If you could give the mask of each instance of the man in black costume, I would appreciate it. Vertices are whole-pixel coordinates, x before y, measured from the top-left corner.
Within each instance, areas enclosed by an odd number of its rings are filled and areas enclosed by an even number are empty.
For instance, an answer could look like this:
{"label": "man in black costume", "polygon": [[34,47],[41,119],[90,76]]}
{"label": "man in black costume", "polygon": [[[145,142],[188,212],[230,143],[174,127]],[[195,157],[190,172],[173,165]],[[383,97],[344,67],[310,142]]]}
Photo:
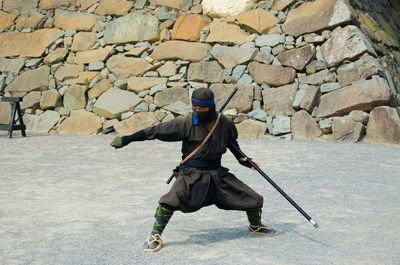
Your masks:
{"label": "man in black costume", "polygon": [[[234,123],[228,118],[221,114],[220,120],[211,136],[205,144],[190,160],[183,164],[176,173],[176,180],[168,193],[161,197],[156,211],[153,229],[144,246],[145,251],[152,252],[158,251],[162,246],[161,234],[174,212],[178,210],[185,213],[194,212],[205,206],[214,205],[221,209],[246,211],[250,223],[249,230],[253,234],[276,235],[276,230],[261,223],[261,217],[263,202],[263,198],[257,193],[230,173],[228,169],[221,166],[221,158],[228,147],[241,164],[251,168],[249,161],[240,155],[237,139],[238,134]],[[158,139],[164,141],[182,141],[182,158],[188,156],[205,138],[217,120],[218,113],[216,111],[213,91],[205,88],[201,88],[194,91],[191,97],[193,113],[185,116],[181,116],[169,121],[137,132],[129,136],[117,137],[112,141],[111,146],[120,148],[134,141],[140,141]]]}

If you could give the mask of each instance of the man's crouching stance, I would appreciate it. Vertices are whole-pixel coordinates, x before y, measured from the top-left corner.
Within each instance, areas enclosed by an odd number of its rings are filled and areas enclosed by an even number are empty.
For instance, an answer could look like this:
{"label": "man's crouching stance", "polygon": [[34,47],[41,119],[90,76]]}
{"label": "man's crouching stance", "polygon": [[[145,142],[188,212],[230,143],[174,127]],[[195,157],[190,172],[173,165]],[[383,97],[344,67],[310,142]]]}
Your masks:
{"label": "man's crouching stance", "polygon": [[158,139],[165,141],[182,141],[182,148],[183,158],[189,155],[204,139],[220,116],[219,122],[211,136],[202,148],[176,172],[176,180],[168,193],[161,197],[155,215],[155,222],[151,233],[144,245],[145,251],[152,252],[158,251],[162,246],[161,234],[175,211],[179,210],[185,213],[194,212],[206,206],[215,205],[221,209],[246,211],[249,223],[249,231],[254,234],[275,235],[277,231],[261,223],[261,217],[263,202],[263,198],[257,193],[230,173],[228,169],[221,166],[221,158],[228,147],[242,165],[251,167],[250,163],[238,153],[237,131],[233,122],[228,118],[216,112],[213,92],[209,89],[201,88],[193,91],[192,98],[193,113],[182,117],[178,117],[172,120],[137,132],[128,136],[116,137],[111,144],[114,148],[120,148],[134,141],[138,141]]}

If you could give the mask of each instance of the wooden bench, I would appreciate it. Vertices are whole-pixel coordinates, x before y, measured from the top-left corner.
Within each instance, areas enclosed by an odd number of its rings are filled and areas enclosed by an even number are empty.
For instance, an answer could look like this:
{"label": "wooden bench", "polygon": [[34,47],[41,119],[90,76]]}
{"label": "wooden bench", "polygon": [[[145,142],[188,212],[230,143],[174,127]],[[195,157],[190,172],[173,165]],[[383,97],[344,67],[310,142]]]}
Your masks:
{"label": "wooden bench", "polygon": [[[4,97],[4,96],[0,98],[1,103],[2,102],[8,102],[10,103],[12,108],[11,115],[10,123],[8,124],[0,124],[0,130],[7,130],[8,132],[9,138],[13,138],[12,137],[13,130],[21,130],[22,136],[25,137],[26,135],[26,127],[24,124],[21,110],[19,101],[20,102],[22,101],[22,97]],[[18,118],[19,124],[16,124],[16,114],[18,114]]]}

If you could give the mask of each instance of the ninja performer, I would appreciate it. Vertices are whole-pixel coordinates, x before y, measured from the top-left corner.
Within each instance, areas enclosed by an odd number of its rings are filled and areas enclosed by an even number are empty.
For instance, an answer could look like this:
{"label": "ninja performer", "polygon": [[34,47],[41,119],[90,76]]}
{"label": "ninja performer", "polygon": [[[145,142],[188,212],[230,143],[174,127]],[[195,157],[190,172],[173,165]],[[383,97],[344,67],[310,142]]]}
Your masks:
{"label": "ninja performer", "polygon": [[129,136],[117,137],[112,141],[111,146],[118,148],[125,146],[132,142],[157,139],[164,141],[182,141],[182,159],[186,157],[201,144],[212,128],[216,125],[209,140],[186,162],[176,171],[176,180],[168,193],[161,197],[155,215],[155,222],[150,235],[144,245],[144,250],[148,252],[155,252],[161,249],[162,243],[161,234],[175,211],[180,211],[184,213],[194,212],[206,206],[215,205],[220,209],[246,211],[249,223],[249,233],[275,236],[276,230],[261,223],[261,217],[263,202],[263,197],[238,179],[226,168],[221,166],[221,157],[229,148],[242,166],[252,167],[249,161],[238,153],[239,148],[237,140],[238,133],[234,124],[230,119],[216,111],[213,91],[205,88],[201,88],[194,91],[191,97],[193,113],[139,131]]}

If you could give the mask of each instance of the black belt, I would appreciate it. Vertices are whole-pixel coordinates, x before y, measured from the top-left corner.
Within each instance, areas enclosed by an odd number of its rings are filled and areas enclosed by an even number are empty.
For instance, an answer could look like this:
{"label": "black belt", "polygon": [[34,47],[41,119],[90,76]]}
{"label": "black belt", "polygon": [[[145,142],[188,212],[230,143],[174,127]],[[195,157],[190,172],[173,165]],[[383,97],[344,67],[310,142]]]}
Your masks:
{"label": "black belt", "polygon": [[221,159],[209,160],[200,160],[192,159],[188,161],[181,167],[188,167],[195,168],[203,170],[207,170],[218,169],[220,166],[221,168]]}

